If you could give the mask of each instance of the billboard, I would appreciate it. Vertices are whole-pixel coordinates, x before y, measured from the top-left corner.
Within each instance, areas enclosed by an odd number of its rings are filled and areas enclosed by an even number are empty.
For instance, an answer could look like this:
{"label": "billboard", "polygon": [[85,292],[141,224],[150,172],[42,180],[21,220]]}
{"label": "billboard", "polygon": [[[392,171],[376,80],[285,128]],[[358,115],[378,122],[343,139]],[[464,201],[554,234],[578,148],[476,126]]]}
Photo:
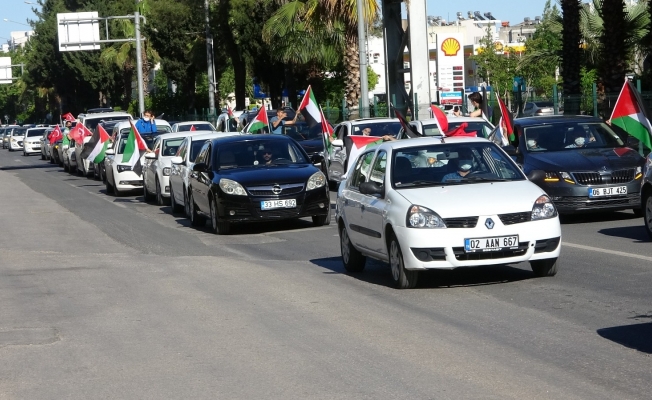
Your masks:
{"label": "billboard", "polygon": [[440,88],[440,104],[452,104],[461,105],[463,100],[463,93],[465,85],[464,52],[462,45],[463,41],[463,34],[437,34],[437,87]]}
{"label": "billboard", "polygon": [[100,50],[99,20],[97,12],[82,12],[78,13],[57,13],[57,23],[59,51],[69,51]]}
{"label": "billboard", "polygon": [[12,76],[11,57],[0,57],[0,84],[12,84]]}

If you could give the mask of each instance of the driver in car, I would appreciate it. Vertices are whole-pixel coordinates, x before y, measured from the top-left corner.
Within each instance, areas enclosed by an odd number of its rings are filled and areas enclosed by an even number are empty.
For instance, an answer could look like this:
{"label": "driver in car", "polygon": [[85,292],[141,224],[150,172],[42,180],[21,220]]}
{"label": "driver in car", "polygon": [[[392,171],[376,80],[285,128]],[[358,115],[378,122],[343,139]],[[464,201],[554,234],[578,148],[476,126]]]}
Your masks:
{"label": "driver in car", "polygon": [[451,181],[460,181],[465,177],[472,172],[473,162],[472,158],[468,157],[458,158],[458,164],[457,171],[448,174],[443,177],[441,182],[443,183]]}
{"label": "driver in car", "polygon": [[271,165],[273,160],[273,153],[271,149],[266,147],[262,152],[263,156],[263,161],[265,165]]}

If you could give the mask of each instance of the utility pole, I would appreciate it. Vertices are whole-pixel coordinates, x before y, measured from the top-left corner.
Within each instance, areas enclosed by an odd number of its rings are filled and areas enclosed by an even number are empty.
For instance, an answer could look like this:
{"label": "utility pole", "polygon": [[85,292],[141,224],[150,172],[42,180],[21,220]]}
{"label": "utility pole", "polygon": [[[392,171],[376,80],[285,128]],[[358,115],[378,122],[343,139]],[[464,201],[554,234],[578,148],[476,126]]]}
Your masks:
{"label": "utility pole", "polygon": [[369,103],[368,88],[367,65],[367,53],[365,29],[365,23],[363,7],[363,0],[357,0],[358,31],[359,49],[359,60],[360,92],[361,92],[360,105],[361,112],[359,117],[364,118],[369,117]]}
{"label": "utility pole", "polygon": [[213,41],[210,29],[209,6],[209,0],[204,0],[205,16],[206,45],[207,57],[208,84],[209,106],[209,111],[210,115],[215,115],[215,88],[213,62]]}
{"label": "utility pole", "polygon": [[137,68],[138,91],[139,109],[139,117],[143,115],[145,110],[144,109],[145,102],[144,99],[144,90],[143,73],[142,54],[140,28],[140,15],[138,11],[134,12],[135,26],[135,31]]}

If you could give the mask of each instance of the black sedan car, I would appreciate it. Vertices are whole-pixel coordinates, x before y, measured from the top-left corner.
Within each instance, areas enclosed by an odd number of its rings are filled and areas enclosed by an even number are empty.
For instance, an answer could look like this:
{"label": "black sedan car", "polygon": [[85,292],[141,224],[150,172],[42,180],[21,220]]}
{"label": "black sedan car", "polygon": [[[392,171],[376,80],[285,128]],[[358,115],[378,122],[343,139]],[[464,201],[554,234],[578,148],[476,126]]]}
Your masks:
{"label": "black sedan car", "polygon": [[554,202],[560,213],[571,213],[583,211],[612,211],[624,209],[633,209],[636,214],[641,214],[641,205],[639,195],[642,179],[642,169],[645,160],[638,152],[626,146],[622,139],[605,123],[598,118],[586,116],[547,116],[515,119],[514,123],[518,140],[515,158],[527,175],[536,170],[546,172],[534,181],[547,192]]}
{"label": "black sedan car", "polygon": [[189,179],[189,201],[191,223],[196,226],[204,224],[206,218],[210,219],[213,231],[220,234],[229,234],[232,224],[262,221],[274,221],[311,216],[315,227],[330,223],[330,200],[326,177],[314,164],[321,161],[321,156],[315,155],[311,158],[296,141],[284,135],[247,135],[218,138],[206,142],[198,154]]}

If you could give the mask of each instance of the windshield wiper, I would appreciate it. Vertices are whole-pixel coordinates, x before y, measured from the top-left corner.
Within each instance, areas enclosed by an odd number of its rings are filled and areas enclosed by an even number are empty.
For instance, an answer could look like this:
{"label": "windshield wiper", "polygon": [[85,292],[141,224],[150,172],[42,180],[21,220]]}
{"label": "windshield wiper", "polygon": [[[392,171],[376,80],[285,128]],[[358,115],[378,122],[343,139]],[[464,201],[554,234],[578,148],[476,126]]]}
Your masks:
{"label": "windshield wiper", "polygon": [[501,178],[495,178],[476,176],[470,176],[472,177],[467,177],[463,179],[466,181],[472,181],[491,182],[500,182],[507,181],[507,179]]}
{"label": "windshield wiper", "polygon": [[440,182],[425,180],[415,180],[417,181],[409,182],[413,185],[439,185],[440,183]]}

